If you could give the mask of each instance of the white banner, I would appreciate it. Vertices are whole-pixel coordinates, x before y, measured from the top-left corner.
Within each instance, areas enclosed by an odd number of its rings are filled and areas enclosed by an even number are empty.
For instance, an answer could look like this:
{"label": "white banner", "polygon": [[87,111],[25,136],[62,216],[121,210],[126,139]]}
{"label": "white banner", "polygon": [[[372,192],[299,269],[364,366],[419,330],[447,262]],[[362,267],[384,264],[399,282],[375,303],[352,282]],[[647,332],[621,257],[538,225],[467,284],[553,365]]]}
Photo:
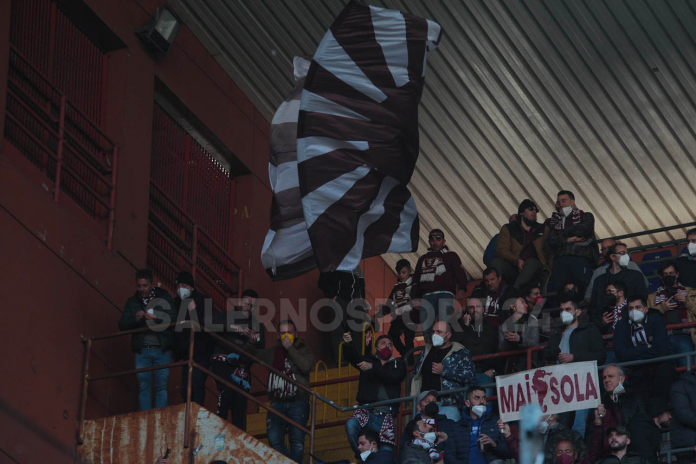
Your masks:
{"label": "white banner", "polygon": [[498,398],[500,418],[505,422],[521,419],[520,409],[527,404],[539,404],[543,414],[555,414],[569,411],[586,409],[599,407],[601,394],[596,361],[589,361],[555,365],[538,368],[513,374],[496,377],[496,390]]}

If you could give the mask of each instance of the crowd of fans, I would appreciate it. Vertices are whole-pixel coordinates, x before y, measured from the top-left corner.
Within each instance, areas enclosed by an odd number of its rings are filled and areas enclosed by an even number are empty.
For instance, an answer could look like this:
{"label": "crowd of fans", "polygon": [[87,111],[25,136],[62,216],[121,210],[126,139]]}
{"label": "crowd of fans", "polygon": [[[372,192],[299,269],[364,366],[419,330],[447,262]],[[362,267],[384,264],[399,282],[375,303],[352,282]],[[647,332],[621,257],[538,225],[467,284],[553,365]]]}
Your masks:
{"label": "crowd of fans", "polygon": [[[545,345],[534,353],[531,367],[591,361],[602,367],[603,403],[596,409],[545,415],[537,431],[543,438],[546,463],[656,462],[668,438],[673,449],[696,446],[696,376],[689,370],[677,378],[675,367],[686,365],[686,358],[649,363],[650,359],[694,351],[696,329],[666,327],[696,321],[696,228],[687,232],[688,247],[678,259],[661,262],[658,272],[662,285],[648,295],[648,280],[630,257],[626,244],[605,239],[599,248],[595,240],[593,214],[578,209],[572,192],[560,191],[555,210],[544,223],[537,222],[538,207],[526,199],[496,237],[495,254],[484,271],[481,283],[466,297],[467,277],[457,253],[448,249],[442,229],[429,231],[429,251],[413,266],[405,259],[396,264],[398,281],[382,314],[392,313],[388,334],[378,336],[371,351],[371,331],[361,348],[362,333],[349,331],[344,323],[332,335],[335,347],[343,342],[345,360],[360,371],[356,401],[360,405],[346,422],[345,431],[357,462],[374,463],[489,463],[517,458],[520,447],[513,424],[505,424],[496,416],[497,404],[488,402],[496,376],[530,369],[525,354],[476,360],[472,358]],[[263,328],[253,332],[247,322],[226,327],[222,336],[305,386],[315,359],[298,334],[293,321],[281,322],[274,347],[265,348]],[[192,275],[184,271],[178,275],[176,299],[152,285],[152,274],[143,270],[136,275],[137,292],[128,301],[119,325],[122,330],[138,328],[157,317],[153,310],[184,305],[201,319],[205,297],[196,291]],[[194,361],[249,391],[249,360],[198,332]],[[172,334],[166,331],[141,333],[132,336],[137,368],[170,363],[172,350],[180,360],[188,357],[188,331]],[[306,426],[310,405],[304,391],[271,372],[267,391],[273,409]],[[300,463],[304,452],[303,433],[271,413],[267,425],[270,446]],[[342,308],[365,292],[361,272],[324,274],[319,286]],[[246,398],[219,382],[218,414],[225,419],[231,410],[233,424],[243,428]],[[410,364],[413,368],[409,390],[417,399],[413,418],[405,427],[400,442],[395,439],[399,404],[386,401],[400,398]],[[257,292],[246,290],[234,320],[251,322]],[[140,409],[151,408],[152,382],[150,373],[138,374]],[[156,408],[166,404],[168,370],[156,371],[154,385]],[[204,404],[206,374],[194,369],[192,400]],[[426,344],[414,353],[414,339],[422,330]],[[557,290],[553,299],[541,296],[549,281]],[[631,361],[649,361],[627,369],[617,364]],[[186,368],[182,384],[188,381]]]}

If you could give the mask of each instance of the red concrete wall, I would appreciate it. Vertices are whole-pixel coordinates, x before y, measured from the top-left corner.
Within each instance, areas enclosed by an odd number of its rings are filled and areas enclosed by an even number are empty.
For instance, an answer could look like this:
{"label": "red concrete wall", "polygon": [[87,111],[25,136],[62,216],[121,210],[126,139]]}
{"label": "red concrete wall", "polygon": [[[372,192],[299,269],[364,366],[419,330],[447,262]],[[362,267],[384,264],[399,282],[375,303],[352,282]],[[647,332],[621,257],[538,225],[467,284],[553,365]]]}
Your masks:
{"label": "red concrete wall", "polygon": [[[0,278],[3,290],[4,322],[0,331],[0,348],[3,354],[3,380],[0,384],[0,447],[18,462],[73,462],[75,432],[83,355],[80,334],[93,335],[115,332],[123,303],[134,292],[133,269],[145,266],[152,115],[155,78],[164,82],[205,125],[253,172],[237,180],[232,254],[245,271],[245,286],[257,289],[262,296],[276,302],[285,297],[296,305],[299,298],[307,298],[310,304],[322,296],[317,287],[317,271],[291,281],[273,283],[260,264],[260,250],[269,225],[268,215],[271,196],[267,175],[267,141],[269,124],[185,26],[168,57],[153,59],[142,47],[132,30],[147,23],[151,11],[163,0],[85,0],[87,4],[128,47],[109,54],[105,129],[120,147],[113,251],[106,250],[103,236],[96,235],[92,226],[64,194],[59,205],[54,203],[37,173],[10,144],[3,142],[0,148]],[[93,418],[133,411],[136,407],[135,377],[125,377],[91,385],[86,417]],[[94,375],[133,368],[133,358],[127,338],[95,343],[89,371]],[[380,257],[363,261],[369,300],[386,296],[396,278]],[[0,128],[4,119],[9,36],[10,0],[0,0]],[[310,329],[304,336],[320,360],[329,352],[326,336]],[[180,372],[170,373],[170,401],[179,402]],[[209,394],[207,407],[214,409],[214,397]]]}

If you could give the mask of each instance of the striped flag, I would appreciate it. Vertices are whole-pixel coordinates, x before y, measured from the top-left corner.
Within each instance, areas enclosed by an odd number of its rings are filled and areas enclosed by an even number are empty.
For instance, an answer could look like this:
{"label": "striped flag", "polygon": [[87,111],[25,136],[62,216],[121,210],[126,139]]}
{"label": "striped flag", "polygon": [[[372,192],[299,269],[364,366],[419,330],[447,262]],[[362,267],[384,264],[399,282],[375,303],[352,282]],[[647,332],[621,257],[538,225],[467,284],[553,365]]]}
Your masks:
{"label": "striped flag", "polygon": [[[386,253],[412,252],[417,250],[419,223],[415,202],[407,187],[414,170],[419,151],[418,108],[423,88],[427,52],[437,47],[441,32],[439,24],[397,11],[366,6],[351,0],[322,40],[305,75],[295,61],[298,85],[278,109],[272,123],[270,136],[271,162],[269,168],[274,195],[271,211],[271,227],[262,251],[262,262],[274,280],[292,278],[318,266],[320,271],[353,270],[361,259]],[[291,130],[296,131],[293,145]]]}

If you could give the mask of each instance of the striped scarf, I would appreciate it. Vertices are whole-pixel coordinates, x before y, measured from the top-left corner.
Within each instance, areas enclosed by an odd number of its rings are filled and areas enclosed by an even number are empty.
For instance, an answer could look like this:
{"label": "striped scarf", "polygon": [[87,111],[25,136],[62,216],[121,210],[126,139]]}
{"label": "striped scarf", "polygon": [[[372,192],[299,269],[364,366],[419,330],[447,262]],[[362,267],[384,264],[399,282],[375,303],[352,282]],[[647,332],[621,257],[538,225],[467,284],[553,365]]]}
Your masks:
{"label": "striped scarf", "polygon": [[[380,431],[380,441],[395,446],[396,444],[395,425],[394,416],[390,413],[384,415],[384,419]],[[370,412],[368,409],[361,408],[356,410],[351,417],[352,418],[357,420],[361,428],[366,426],[369,420]]]}
{"label": "striped scarf", "polygon": [[571,213],[565,220],[565,225],[563,219],[564,218],[563,214],[557,212],[553,213],[549,221],[549,226],[557,230],[561,230],[569,228],[574,226],[580,223],[583,216],[584,212],[576,207],[574,207]]}
{"label": "striped scarf", "polygon": [[420,446],[424,449],[429,452],[430,458],[433,463],[440,462],[443,458],[442,453],[438,451],[436,445],[422,439],[416,438],[413,441],[414,444]]}
{"label": "striped scarf", "polygon": [[[446,271],[446,267],[442,258],[436,255],[434,256],[428,256],[423,259],[421,270],[420,282],[433,282],[436,276],[443,275]],[[438,252],[444,255],[449,252],[448,246],[443,246]],[[429,254],[434,253],[439,253],[429,249]]]}

